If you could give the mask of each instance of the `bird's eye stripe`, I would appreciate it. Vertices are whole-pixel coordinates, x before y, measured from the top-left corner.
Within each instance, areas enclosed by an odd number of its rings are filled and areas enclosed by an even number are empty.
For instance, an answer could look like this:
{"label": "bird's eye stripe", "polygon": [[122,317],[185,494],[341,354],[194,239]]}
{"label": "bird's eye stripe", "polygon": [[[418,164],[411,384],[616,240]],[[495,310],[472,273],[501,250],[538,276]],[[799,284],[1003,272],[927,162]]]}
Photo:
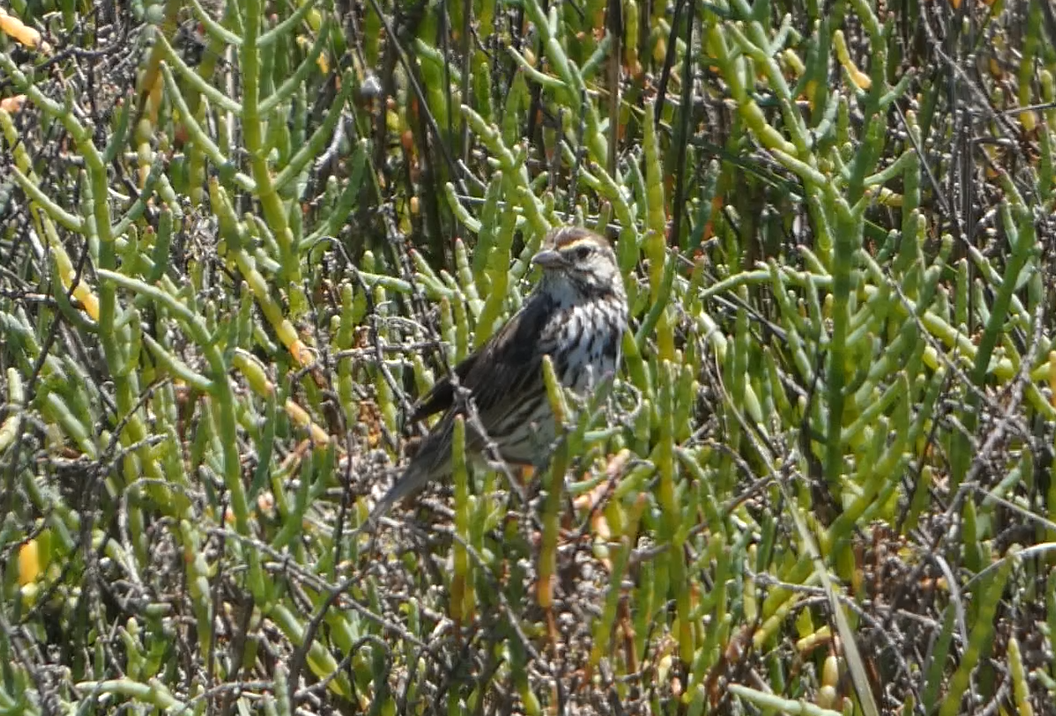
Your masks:
{"label": "bird's eye stripe", "polygon": [[592,246],[596,244],[596,240],[593,236],[577,235],[569,237],[558,237],[554,242],[555,247],[564,250],[571,250],[579,246]]}
{"label": "bird's eye stripe", "polygon": [[584,259],[592,253],[595,248],[592,241],[586,240],[579,240],[560,247],[560,252],[566,256],[573,257],[580,260]]}

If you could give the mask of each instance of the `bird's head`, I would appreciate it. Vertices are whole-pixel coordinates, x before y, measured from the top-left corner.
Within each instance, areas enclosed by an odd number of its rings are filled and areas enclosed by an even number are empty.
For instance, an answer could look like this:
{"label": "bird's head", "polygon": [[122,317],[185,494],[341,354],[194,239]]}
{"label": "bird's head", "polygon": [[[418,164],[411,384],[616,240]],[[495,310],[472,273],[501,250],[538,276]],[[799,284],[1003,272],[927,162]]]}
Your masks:
{"label": "bird's head", "polygon": [[544,281],[566,283],[585,294],[612,293],[622,297],[624,292],[622,279],[614,251],[605,238],[585,228],[565,226],[552,230],[544,240],[542,249],[533,257],[532,262],[544,270]]}

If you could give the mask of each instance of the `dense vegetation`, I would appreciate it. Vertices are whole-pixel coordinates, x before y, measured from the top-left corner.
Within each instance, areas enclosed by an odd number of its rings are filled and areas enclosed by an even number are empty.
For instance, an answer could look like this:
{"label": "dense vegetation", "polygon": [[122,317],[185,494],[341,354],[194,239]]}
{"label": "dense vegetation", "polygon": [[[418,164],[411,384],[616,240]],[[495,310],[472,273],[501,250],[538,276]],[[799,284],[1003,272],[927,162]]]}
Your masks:
{"label": "dense vegetation", "polygon": [[[0,713],[933,714],[1051,713],[1056,695],[1056,406],[1055,159],[1056,23],[1048,0],[758,1],[353,0],[231,1],[14,0],[0,18],[0,500]],[[549,227],[568,222],[592,226],[613,239],[630,294],[631,326],[618,379],[586,405],[565,396],[564,433],[547,467],[536,472],[469,470],[457,444],[455,476],[401,507],[371,534],[356,529],[422,433],[402,420],[416,397],[503,324],[533,284],[528,260]]]}

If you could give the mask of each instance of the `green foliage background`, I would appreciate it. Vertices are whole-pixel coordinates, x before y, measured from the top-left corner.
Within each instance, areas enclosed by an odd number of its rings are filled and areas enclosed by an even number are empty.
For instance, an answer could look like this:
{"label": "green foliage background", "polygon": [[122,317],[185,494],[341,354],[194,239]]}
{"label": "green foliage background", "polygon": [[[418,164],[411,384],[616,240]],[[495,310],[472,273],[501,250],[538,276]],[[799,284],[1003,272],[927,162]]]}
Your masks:
{"label": "green foliage background", "polygon": [[[0,557],[0,713],[339,713],[868,714],[1050,713],[1056,696],[1056,543],[1053,163],[1056,23],[1051,2],[733,2],[324,0],[130,3],[14,0],[5,18],[43,33],[35,48],[0,33],[0,218]],[[468,469],[457,445],[455,474],[369,534],[356,531],[418,429],[401,421],[414,397],[491,335],[518,306],[533,282],[528,261],[550,226],[587,224],[615,241],[634,320],[615,385],[585,405],[561,395],[566,429],[547,469],[531,476]]]}

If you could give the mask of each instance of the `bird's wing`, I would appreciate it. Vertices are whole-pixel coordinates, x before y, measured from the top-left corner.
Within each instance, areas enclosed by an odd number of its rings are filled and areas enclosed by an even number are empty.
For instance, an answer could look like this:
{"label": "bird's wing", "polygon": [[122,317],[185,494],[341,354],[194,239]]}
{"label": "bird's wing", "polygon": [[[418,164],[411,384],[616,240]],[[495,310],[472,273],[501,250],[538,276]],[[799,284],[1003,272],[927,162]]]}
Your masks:
{"label": "bird's wing", "polygon": [[542,355],[545,351],[542,333],[552,310],[548,298],[538,293],[532,296],[522,309],[494,335],[482,349],[479,358],[467,372],[463,383],[470,391],[482,420],[486,425],[494,423],[496,417],[520,402],[525,392],[534,381],[541,378]]}
{"label": "bird's wing", "polygon": [[[460,385],[469,390],[483,426],[500,425],[503,418],[522,404],[535,381],[541,379],[542,354],[549,350],[548,339],[544,332],[553,307],[549,298],[536,292],[518,313],[512,318],[482,347],[455,367],[454,372]],[[436,476],[449,470],[451,457],[451,440],[459,403],[456,399],[454,384],[446,377],[436,383],[420,402],[411,419],[416,420],[442,410],[448,411],[436,424],[416,455],[401,476],[374,508],[369,519],[372,524],[394,504],[417,490]],[[482,436],[474,430],[467,433],[468,448],[480,450]]]}
{"label": "bird's wing", "polygon": [[[542,361],[540,339],[550,308],[545,297],[535,294],[526,303],[523,308],[480,348],[457,365],[453,370],[458,379],[458,385],[470,391],[479,415],[485,424],[491,424],[493,418],[519,401],[519,397],[530,383],[540,375]],[[408,421],[415,422],[436,413],[449,410],[457,404],[454,385],[449,376],[444,376],[420,401]],[[434,432],[442,431],[450,421],[446,419],[434,427]]]}
{"label": "bird's wing", "polygon": [[[420,399],[408,421],[413,423],[439,412],[448,410],[454,402],[454,386],[449,376],[446,376],[436,382],[426,395]],[[454,373],[458,377],[460,385],[464,385],[467,377],[482,354],[482,349],[468,356],[454,368]]]}

